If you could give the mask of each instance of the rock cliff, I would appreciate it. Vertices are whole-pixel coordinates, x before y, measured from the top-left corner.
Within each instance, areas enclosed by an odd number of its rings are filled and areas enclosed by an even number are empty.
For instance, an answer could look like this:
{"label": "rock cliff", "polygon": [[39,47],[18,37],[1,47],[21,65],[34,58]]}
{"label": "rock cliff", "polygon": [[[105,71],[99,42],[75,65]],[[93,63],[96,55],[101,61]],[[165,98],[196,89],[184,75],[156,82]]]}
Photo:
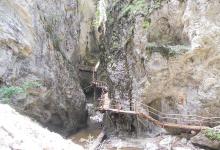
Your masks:
{"label": "rock cliff", "polygon": [[80,19],[79,3],[75,0],[6,0],[0,1],[0,76],[1,86],[19,86],[26,82],[38,82],[42,84],[42,86],[36,90],[27,92],[26,94],[13,96],[11,104],[17,109],[40,121],[42,123],[49,126],[52,129],[58,129],[64,134],[82,127],[86,126],[86,120],[85,97],[80,87],[76,68],[79,55]]}
{"label": "rock cliff", "polygon": [[116,102],[122,104],[123,109],[130,109],[130,104],[136,101],[147,104],[165,113],[189,114],[193,114],[205,116],[219,116],[219,75],[220,71],[218,66],[219,58],[220,30],[219,1],[197,0],[187,0],[183,1],[179,0],[132,0],[134,1],[127,0],[123,1],[115,1],[109,2],[109,6],[107,9],[107,14],[106,31],[100,37],[101,41],[100,45],[103,53],[103,62],[106,63],[103,75],[110,84],[112,89],[111,96]]}

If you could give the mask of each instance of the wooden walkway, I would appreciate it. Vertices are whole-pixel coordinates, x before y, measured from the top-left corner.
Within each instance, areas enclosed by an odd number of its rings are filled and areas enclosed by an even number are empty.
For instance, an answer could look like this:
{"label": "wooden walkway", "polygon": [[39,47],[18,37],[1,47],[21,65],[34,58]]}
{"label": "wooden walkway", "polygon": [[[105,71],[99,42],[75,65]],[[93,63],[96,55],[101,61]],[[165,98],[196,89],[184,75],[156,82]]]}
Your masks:
{"label": "wooden walkway", "polygon": [[[205,122],[211,122],[210,119],[210,117],[205,117],[188,115],[174,114],[170,114],[172,116],[169,116],[169,114],[164,115],[167,117],[158,117],[160,118],[164,118],[172,120],[176,120],[176,121],[180,120],[184,118],[192,118],[193,116],[193,119],[186,119],[189,124],[191,124],[191,125],[185,124],[176,123],[160,121],[161,120],[157,120],[149,115],[142,112],[139,112],[136,108],[135,111],[124,110],[112,108],[111,109],[110,100],[107,95],[108,95],[108,91],[103,94],[106,96],[101,95],[102,104],[100,108],[99,107],[99,111],[104,112],[108,112],[122,114],[136,115],[137,116],[141,119],[147,120],[153,123],[158,126],[165,128],[171,128],[182,129],[198,131],[210,128],[210,127],[201,125]],[[147,110],[152,113],[159,112],[159,111],[147,105],[146,106],[138,104],[142,107],[147,107]],[[103,84],[103,82],[95,81],[96,85],[102,85],[96,87],[107,89],[108,87],[103,85],[107,85],[108,84]],[[220,125],[220,117],[213,117],[216,121],[218,118],[219,122],[215,121],[215,123],[219,123]],[[200,125],[192,125],[192,124],[199,121],[199,122]],[[196,121],[195,117],[200,118],[200,120],[197,120]],[[154,110],[154,112],[151,110],[148,109],[150,108]],[[178,118],[175,117],[178,116]],[[203,120],[207,119],[206,120],[206,121]]]}
{"label": "wooden walkway", "polygon": [[198,131],[206,129],[207,129],[211,128],[206,126],[188,125],[178,124],[176,123],[162,122],[153,118],[149,115],[146,115],[146,114],[134,111],[128,111],[116,109],[112,109],[111,108],[107,109],[100,109],[101,112],[105,111],[109,111],[109,112],[125,114],[136,115],[139,117],[149,121],[153,123],[158,126],[162,127],[163,128],[173,128],[180,129],[191,130]]}
{"label": "wooden walkway", "polygon": [[[145,104],[138,103],[140,104],[135,104],[135,105],[146,109],[150,113],[154,114],[160,118],[168,120],[173,120],[170,122],[158,120],[152,117],[148,114],[141,112],[136,108],[133,109],[136,111],[125,110],[112,108],[111,106],[111,102],[108,96],[108,84],[102,81],[98,81],[93,78],[92,85],[102,90],[102,93],[99,99],[101,102],[101,104],[98,110],[103,113],[108,112],[122,114],[135,115],[140,119],[148,120],[149,121],[160,127],[165,128],[174,128],[178,129],[191,130],[198,131],[210,128],[211,127],[205,126],[202,124],[209,123],[215,123],[216,125],[220,124],[220,117],[207,117],[192,115],[170,114],[166,114],[159,111]],[[182,121],[183,119],[184,120],[183,122],[187,122],[187,124],[180,123],[177,123]],[[90,69],[93,73],[94,75],[94,69]],[[88,68],[84,70],[86,71],[90,70]],[[178,122],[176,123],[172,123],[174,122]]]}

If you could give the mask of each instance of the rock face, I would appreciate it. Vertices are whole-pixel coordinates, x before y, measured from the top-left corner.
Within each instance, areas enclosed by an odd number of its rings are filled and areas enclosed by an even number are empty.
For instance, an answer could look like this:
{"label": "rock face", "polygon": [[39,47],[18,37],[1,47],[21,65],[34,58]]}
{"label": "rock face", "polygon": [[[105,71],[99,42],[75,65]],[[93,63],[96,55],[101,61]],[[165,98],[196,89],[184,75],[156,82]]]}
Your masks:
{"label": "rock face", "polygon": [[84,149],[80,146],[75,144],[68,140],[63,139],[61,136],[55,133],[51,132],[46,129],[43,128],[39,125],[28,118],[21,115],[9,106],[7,105],[0,104],[0,149],[18,149],[27,150],[31,149],[36,150],[42,149],[53,150],[82,150]]}
{"label": "rock face", "polygon": [[80,17],[78,9],[78,4],[76,0],[30,0],[26,1],[20,0],[4,0],[0,2],[0,77],[1,85],[14,85],[18,86],[27,81],[37,81],[43,84],[39,90],[25,95],[14,98],[13,105],[21,111],[35,118],[44,124],[54,128],[59,128],[64,133],[71,131],[75,131],[79,128],[85,126],[86,122],[85,97],[80,87],[76,71],[79,44],[78,43],[80,31]]}
{"label": "rock face", "polygon": [[[101,37],[101,47],[103,51],[103,60],[106,64],[105,75],[112,88],[111,97],[117,102],[121,103],[124,109],[130,109],[130,104],[136,101],[145,103],[165,113],[192,114],[207,116],[219,116],[219,99],[220,93],[219,72],[220,74],[218,63],[219,62],[220,28],[219,1],[197,0],[189,0],[183,1],[177,0],[165,1],[151,1],[145,0],[135,1],[126,0],[124,1],[115,1],[109,4],[106,32]],[[206,121],[205,124],[210,124]]]}
{"label": "rock face", "polygon": [[[209,131],[211,133],[207,134],[206,132],[208,132],[208,131],[204,131],[197,134],[197,135],[192,138],[191,137],[191,141],[192,143],[201,147],[212,149],[219,150],[220,148],[220,141],[218,139],[214,139],[215,135],[216,134],[213,134],[213,132]],[[220,135],[219,134],[219,132],[220,126],[218,126],[210,130],[217,131],[217,134],[216,135]],[[207,136],[208,135],[210,136]]]}

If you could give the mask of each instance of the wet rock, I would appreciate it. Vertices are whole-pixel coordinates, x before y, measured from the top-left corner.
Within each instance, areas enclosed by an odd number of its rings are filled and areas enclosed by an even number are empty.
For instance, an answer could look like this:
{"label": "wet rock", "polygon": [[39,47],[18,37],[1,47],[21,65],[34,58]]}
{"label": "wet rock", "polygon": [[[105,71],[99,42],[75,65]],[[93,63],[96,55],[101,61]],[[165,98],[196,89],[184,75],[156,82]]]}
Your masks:
{"label": "wet rock", "polygon": [[31,149],[36,150],[40,149],[55,150],[82,150],[84,149],[80,146],[75,144],[69,140],[67,140],[63,138],[59,135],[48,130],[42,127],[37,123],[30,119],[26,117],[21,115],[9,106],[7,105],[0,104],[0,149],[18,149],[27,150]]}

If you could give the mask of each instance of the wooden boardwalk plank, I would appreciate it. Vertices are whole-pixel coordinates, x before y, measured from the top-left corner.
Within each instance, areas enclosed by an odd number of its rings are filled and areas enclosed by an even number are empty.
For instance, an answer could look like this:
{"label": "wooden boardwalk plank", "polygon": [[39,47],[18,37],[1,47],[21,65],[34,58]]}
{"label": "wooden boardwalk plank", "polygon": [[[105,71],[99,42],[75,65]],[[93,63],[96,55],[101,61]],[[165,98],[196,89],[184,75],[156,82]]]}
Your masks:
{"label": "wooden boardwalk plank", "polygon": [[109,111],[115,113],[129,114],[137,115],[138,113],[134,111],[128,111],[124,110],[114,109],[108,108],[110,109],[101,109],[101,111]]}

